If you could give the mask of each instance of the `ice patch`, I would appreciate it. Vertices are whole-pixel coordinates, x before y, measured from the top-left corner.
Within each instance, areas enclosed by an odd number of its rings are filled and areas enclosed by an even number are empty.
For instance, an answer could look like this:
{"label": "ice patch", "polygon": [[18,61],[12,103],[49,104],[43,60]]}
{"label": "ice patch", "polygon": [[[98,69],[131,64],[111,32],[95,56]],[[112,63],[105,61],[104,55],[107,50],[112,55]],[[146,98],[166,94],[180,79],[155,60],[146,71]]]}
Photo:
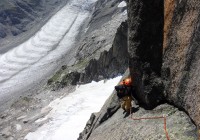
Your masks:
{"label": "ice patch", "polygon": [[119,8],[124,7],[128,6],[127,5],[125,1],[122,1],[118,6]]}
{"label": "ice patch", "polygon": [[80,132],[82,131],[92,112],[98,112],[108,97],[111,95],[115,85],[118,83],[121,78],[122,77],[119,77],[112,79],[105,82],[103,81],[97,82],[93,82],[89,84],[78,86],[77,87],[75,91],[76,92],[71,93],[66,97],[62,99],[57,99],[48,105],[53,108],[51,111],[45,118],[52,120],[50,121],[44,125],[34,132],[29,133],[24,139],[31,140],[76,140],[78,137]]}
{"label": "ice patch", "polygon": [[127,16],[127,10],[125,10],[122,14],[123,16]]}

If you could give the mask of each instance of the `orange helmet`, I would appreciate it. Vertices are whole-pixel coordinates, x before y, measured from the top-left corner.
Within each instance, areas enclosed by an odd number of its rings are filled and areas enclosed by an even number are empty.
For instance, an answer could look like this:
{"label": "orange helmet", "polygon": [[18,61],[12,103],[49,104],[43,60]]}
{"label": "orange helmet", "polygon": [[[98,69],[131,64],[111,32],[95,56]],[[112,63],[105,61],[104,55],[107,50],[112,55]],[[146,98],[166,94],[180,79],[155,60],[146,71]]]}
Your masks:
{"label": "orange helmet", "polygon": [[123,80],[120,84],[121,85],[131,86],[132,85],[132,81],[131,78],[127,78]]}

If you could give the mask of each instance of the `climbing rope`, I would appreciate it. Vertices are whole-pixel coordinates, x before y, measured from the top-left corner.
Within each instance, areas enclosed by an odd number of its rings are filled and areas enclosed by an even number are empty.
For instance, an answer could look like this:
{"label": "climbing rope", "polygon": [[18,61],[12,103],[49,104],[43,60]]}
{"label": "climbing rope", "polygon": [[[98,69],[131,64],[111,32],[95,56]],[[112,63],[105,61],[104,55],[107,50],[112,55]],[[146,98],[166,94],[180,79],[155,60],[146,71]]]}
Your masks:
{"label": "climbing rope", "polygon": [[133,118],[131,114],[131,119],[134,120],[142,120],[155,119],[163,119],[164,121],[164,129],[167,140],[170,140],[167,129],[166,124],[167,126],[166,121],[166,116],[154,117],[149,117],[137,118]]}

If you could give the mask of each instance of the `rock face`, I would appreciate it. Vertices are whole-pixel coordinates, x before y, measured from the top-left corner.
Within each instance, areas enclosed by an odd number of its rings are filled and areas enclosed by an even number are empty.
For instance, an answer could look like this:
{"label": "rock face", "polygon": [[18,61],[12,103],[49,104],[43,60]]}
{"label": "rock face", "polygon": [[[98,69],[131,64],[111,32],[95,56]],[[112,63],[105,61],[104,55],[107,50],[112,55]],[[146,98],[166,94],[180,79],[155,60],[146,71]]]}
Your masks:
{"label": "rock face", "polygon": [[[171,103],[187,111],[196,124],[199,126],[200,122],[200,97],[198,84],[199,82],[199,52],[198,46],[199,42],[199,1],[188,1],[184,0],[180,2],[175,0],[171,1],[153,1],[130,1],[128,3],[128,12],[129,34],[129,52],[131,57],[130,66],[132,69],[131,73],[132,77],[138,77],[137,87],[139,87],[138,92],[139,97],[148,107],[163,98],[163,95],[158,98],[153,94],[162,95],[162,87],[164,86],[164,98]],[[162,76],[162,82],[158,82]],[[155,92],[155,88],[160,89]],[[154,83],[160,83],[155,85]]]}
{"label": "rock face", "polygon": [[[92,114],[89,121],[87,123],[85,128],[81,134],[80,132],[80,135],[78,139],[79,140],[84,140],[88,139],[95,129],[110,118],[120,107],[120,104],[117,96],[115,91],[113,91],[113,93],[105,103],[100,112],[96,114]],[[123,77],[124,78],[126,77],[131,74],[129,72],[127,69]]]}
{"label": "rock face", "polygon": [[[190,118],[189,118],[187,114],[170,105],[166,104],[161,104],[163,105],[158,106],[152,110],[147,110],[134,104],[133,105],[133,112],[132,116],[126,113],[120,108],[120,104],[115,90],[113,93],[105,103],[101,110],[97,113],[93,113],[87,123],[85,128],[82,133],[80,133],[78,140],[100,140],[104,139],[109,140],[123,140],[127,139],[136,140],[144,140],[148,138],[150,140],[167,140],[166,134],[164,130],[164,118],[156,119],[151,119],[150,118],[166,116],[166,124],[168,135],[170,139],[183,140],[181,139],[188,140],[198,140],[197,128],[192,122]],[[122,79],[130,75],[130,71],[127,69]],[[140,118],[148,118],[150,119],[139,120],[132,120]]]}
{"label": "rock face", "polygon": [[30,36],[40,28],[48,19],[48,18],[66,4],[68,0],[62,0],[64,1],[57,0],[53,0],[49,1],[45,0],[13,0],[9,1],[5,0],[1,0],[0,5],[0,46],[1,46],[0,50],[5,52],[7,48],[11,46],[16,44],[19,40],[23,41],[23,39],[27,39],[28,36]]}
{"label": "rock face", "polygon": [[[124,114],[122,109],[118,109],[115,113],[107,113],[115,110],[106,110],[109,112],[105,113],[105,105],[99,114],[93,114],[87,124],[83,132],[79,136],[78,140],[100,140],[104,139],[109,140],[123,140],[127,139],[136,140],[144,140],[148,138],[150,140],[166,140],[166,134],[163,129],[164,125],[163,118],[159,119],[154,119],[134,120],[130,118],[132,117]],[[197,140],[198,137],[196,131],[196,127],[185,113],[181,111],[178,111],[178,109],[166,104],[164,104],[152,110],[148,111],[141,108],[134,108],[134,112],[132,118],[144,118],[159,117],[164,115],[162,114],[169,114],[166,118],[167,130],[169,135],[168,135],[170,139],[183,140]],[[109,100],[111,100],[112,96]]]}
{"label": "rock face", "polygon": [[[199,7],[200,3],[196,0],[192,1],[183,0],[181,1],[175,0],[169,1],[157,0],[159,1],[151,0],[127,0],[128,8],[128,38],[129,66],[130,74],[134,80],[134,83],[137,88],[137,98],[140,104],[143,108],[139,108],[135,107],[134,117],[144,117],[161,116],[164,114],[168,114],[167,119],[167,126],[170,139],[175,139],[179,140],[186,139],[196,140],[200,138],[200,135],[197,133],[200,126],[200,95],[198,84],[199,86],[199,62],[200,51],[198,47],[199,41]],[[87,124],[84,130],[80,135],[79,140],[96,140],[107,139],[105,140],[122,139],[167,139],[161,128],[163,128],[162,123],[158,123],[157,120],[147,120],[136,122],[125,115],[119,107],[119,103],[114,92],[110,98],[106,102],[99,113],[93,114]],[[185,113],[167,104],[158,105],[164,102],[169,102],[187,113]],[[153,109],[151,110],[144,110],[146,109]]]}
{"label": "rock face", "polygon": [[[163,126],[164,126],[163,119],[137,120],[132,120],[129,115],[129,117],[124,117],[123,110],[119,109],[117,112],[104,123],[95,129],[91,135],[90,136],[88,140],[104,140],[102,139],[111,140],[123,140],[127,139],[136,140],[143,140],[147,139],[154,140],[166,140],[166,135],[164,131]],[[170,114],[167,118],[167,128],[169,135],[170,139],[184,140],[182,139],[187,140],[191,139],[192,140],[197,139],[196,130],[196,128],[188,117],[184,112],[180,112],[176,109],[171,106],[167,105],[162,105],[150,111],[147,111],[141,108],[142,109],[134,109],[139,111],[133,113],[133,118],[142,118],[140,117],[146,118],[150,117],[161,116],[164,114]]]}
{"label": "rock face", "polygon": [[94,59],[92,59],[89,63],[89,65],[85,68],[85,72],[81,75],[81,77],[80,81],[86,83],[84,82],[89,82],[93,80],[97,80],[96,81],[100,80],[100,78],[111,78],[115,77],[120,74],[123,74],[125,70],[128,65],[128,61],[127,34],[127,22],[123,22],[118,29],[115,36],[112,46],[109,51],[105,51],[101,53],[99,58],[98,60]]}
{"label": "rock face", "polygon": [[[200,64],[199,55],[200,51],[198,47],[199,41],[199,3],[197,0],[189,1],[184,0],[180,1],[176,0],[169,1],[157,0],[127,0],[128,6],[128,28],[126,20],[126,7],[117,7],[122,0],[99,0],[96,4],[93,15],[89,21],[82,27],[77,43],[71,51],[71,55],[66,58],[66,64],[47,82],[55,90],[62,88],[69,85],[75,85],[79,82],[87,83],[93,80],[99,80],[103,78],[111,78],[123,73],[127,69],[123,77],[131,75],[137,90],[136,97],[141,107],[134,105],[133,112],[133,117],[138,118],[159,117],[167,114],[167,130],[171,139],[184,140],[198,140],[197,128],[200,124],[200,114],[199,83],[200,77],[198,72]],[[133,120],[129,114],[125,114],[120,108],[120,104],[115,92],[110,97],[106,102],[99,113],[93,113],[87,123],[85,128],[78,138],[80,140],[115,140],[122,139],[143,140],[147,139],[154,140],[156,139],[165,140],[166,136],[163,129],[164,125],[162,119],[140,120]],[[29,11],[30,6],[23,1],[12,1],[8,4],[25,5],[18,9],[19,15],[4,16],[2,21],[6,21],[6,25],[13,26],[15,32],[4,30],[4,23],[0,23],[0,34],[1,38],[6,38],[9,32],[16,36],[22,32],[34,22],[29,17],[20,17],[20,13],[25,11]],[[0,139],[13,138],[12,131],[17,131],[21,129],[19,125],[12,128],[9,127],[5,129],[1,128]],[[42,15],[46,15],[41,10],[41,5],[55,4],[59,5],[60,1],[36,1],[28,0],[33,7],[39,6]],[[27,124],[39,117],[37,116],[30,117],[23,116],[20,111],[18,118],[24,120],[23,123]],[[158,105],[167,101],[187,112],[189,116],[184,112],[170,105],[166,104]],[[11,120],[4,114],[1,118],[9,122]],[[30,23],[25,27],[18,29],[17,27],[25,23]],[[24,98],[22,104],[29,103],[29,99]],[[21,107],[21,104],[16,103],[15,106]],[[21,22],[17,17],[19,16],[22,20]],[[8,3],[3,1],[2,5]],[[193,120],[197,126],[193,125]],[[5,11],[10,8],[2,9]],[[34,110],[36,106],[32,106]]]}
{"label": "rock face", "polygon": [[199,74],[200,66],[200,50],[199,46],[200,42],[199,35],[200,37],[200,24],[199,20],[200,10],[199,12],[200,6],[200,2],[197,0],[192,1],[188,1],[184,0],[180,2],[177,0],[172,0],[174,1],[164,3],[166,4],[165,13],[165,36],[163,54],[163,79],[164,77],[166,87],[165,88],[166,95],[168,100],[174,104],[186,110],[194,121],[200,128],[200,90],[199,86],[200,80],[200,72]]}
{"label": "rock face", "polygon": [[128,58],[127,35],[128,29],[126,20],[127,16],[126,7],[117,7],[122,0],[114,0],[110,1],[102,0],[98,0],[95,6],[94,12],[89,22],[85,24],[86,31],[83,30],[82,33],[77,40],[75,47],[71,51],[73,55],[76,51],[76,54],[71,56],[66,56],[68,57],[66,61],[67,65],[63,66],[50,80],[49,78],[49,84],[55,89],[59,89],[54,87],[66,86],[73,83],[68,82],[64,82],[68,84],[63,84],[63,78],[68,77],[67,75],[72,72],[73,73],[79,73],[80,77],[76,77],[75,85],[77,82],[82,83],[87,83],[93,80],[97,81],[106,78],[112,78],[124,73],[128,66]]}
{"label": "rock face", "polygon": [[127,1],[128,5],[128,24],[129,28],[128,41],[129,42],[128,47],[129,52],[130,56],[130,61],[129,66],[131,70],[131,75],[135,82],[134,83],[137,88],[137,95],[140,102],[147,108],[151,108],[155,106],[162,101],[163,97],[162,98],[163,85],[160,77],[161,73],[162,59],[162,54],[163,32],[163,23],[164,15],[163,13],[164,9],[162,0],[156,0],[158,1],[151,0],[147,1],[143,0],[131,0]]}

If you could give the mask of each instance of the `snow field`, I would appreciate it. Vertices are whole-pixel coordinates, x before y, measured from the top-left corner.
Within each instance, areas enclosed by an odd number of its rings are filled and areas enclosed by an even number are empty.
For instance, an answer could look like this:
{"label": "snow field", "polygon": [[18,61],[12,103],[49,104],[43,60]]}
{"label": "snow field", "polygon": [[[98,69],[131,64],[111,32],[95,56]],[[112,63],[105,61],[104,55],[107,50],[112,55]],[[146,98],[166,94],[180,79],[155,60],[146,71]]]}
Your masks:
{"label": "snow field", "polygon": [[[98,112],[103,105],[107,98],[111,95],[115,85],[117,85],[121,77],[117,77],[104,82],[103,80],[99,82],[93,82],[89,84],[78,86],[76,88],[75,92],[71,93],[67,96],[62,99],[57,99],[51,103],[47,106],[52,108],[51,112],[44,118],[40,119],[42,120],[49,119],[51,120],[46,124],[39,128],[34,132],[28,134],[25,138],[25,139],[30,140],[75,140],[78,138],[79,134],[84,128],[86,123],[89,119],[92,112]],[[40,123],[40,120],[35,121]]]}
{"label": "snow field", "polygon": [[86,9],[91,6],[97,0],[72,0],[49,20],[35,35],[25,42],[4,54],[0,55],[0,103],[6,102],[12,96],[16,93],[21,93],[32,86],[38,83],[42,80],[47,77],[58,67],[62,57],[66,55],[68,51],[72,48],[75,42],[75,39],[79,32],[79,29],[83,23],[83,21],[89,17],[91,13]]}

